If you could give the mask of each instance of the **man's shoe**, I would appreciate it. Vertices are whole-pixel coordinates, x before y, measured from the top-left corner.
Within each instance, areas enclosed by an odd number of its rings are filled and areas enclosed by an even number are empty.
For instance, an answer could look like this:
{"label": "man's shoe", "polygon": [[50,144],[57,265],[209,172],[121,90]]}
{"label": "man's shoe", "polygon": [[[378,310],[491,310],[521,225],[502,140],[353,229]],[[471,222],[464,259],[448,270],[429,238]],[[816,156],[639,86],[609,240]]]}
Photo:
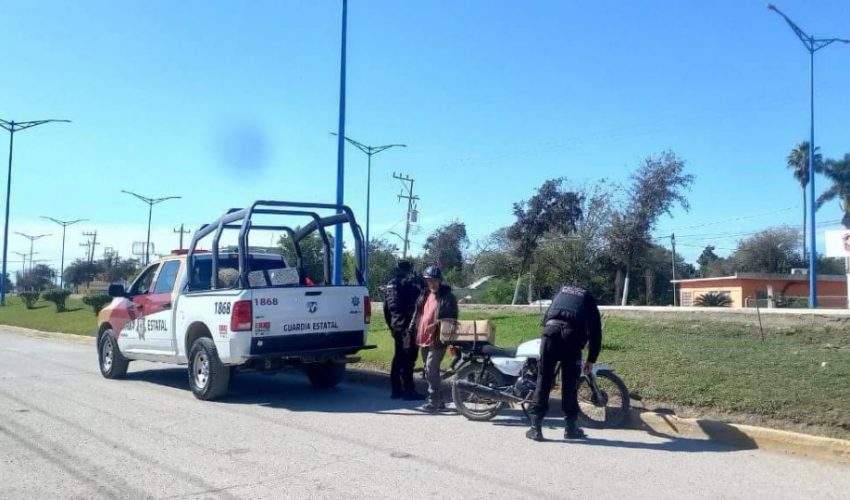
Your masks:
{"label": "man's shoe", "polygon": [[403,400],[408,401],[423,401],[428,398],[423,394],[418,393],[414,391],[410,391],[405,393],[400,396]]}
{"label": "man's shoe", "polygon": [[445,405],[441,403],[440,404],[436,404],[432,402],[429,402],[419,408],[422,411],[435,414],[441,412],[445,411],[446,409]]}
{"label": "man's shoe", "polygon": [[401,399],[403,398],[403,393],[399,392],[392,392],[390,398],[394,400]]}
{"label": "man's shoe", "polygon": [[544,439],[542,432],[542,419],[535,415],[531,415],[531,427],[526,433],[526,438],[536,441],[543,441]]}
{"label": "man's shoe", "polygon": [[564,435],[565,439],[574,440],[579,439],[583,439],[587,437],[586,433],[579,427],[576,421],[567,420]]}

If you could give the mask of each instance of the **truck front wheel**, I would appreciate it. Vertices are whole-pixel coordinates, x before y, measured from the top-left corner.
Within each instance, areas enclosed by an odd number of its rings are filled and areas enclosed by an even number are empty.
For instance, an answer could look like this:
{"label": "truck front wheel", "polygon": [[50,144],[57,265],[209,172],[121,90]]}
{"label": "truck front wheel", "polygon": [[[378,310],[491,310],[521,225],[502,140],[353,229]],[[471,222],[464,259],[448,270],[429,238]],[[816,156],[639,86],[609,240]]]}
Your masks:
{"label": "truck front wheel", "polygon": [[313,363],[305,365],[305,370],[308,378],[313,386],[318,389],[326,389],[334,387],[340,383],[344,378],[346,367],[345,363],[327,362],[322,363]]}
{"label": "truck front wheel", "polygon": [[193,344],[188,359],[188,376],[191,389],[196,398],[203,400],[212,400],[220,397],[227,392],[230,376],[230,368],[221,363],[213,340],[207,337],[198,338]]}
{"label": "truck front wheel", "polygon": [[101,372],[104,377],[108,379],[115,379],[122,378],[127,372],[129,362],[121,353],[116,339],[111,329],[106,329],[101,334],[98,345],[99,363]]}

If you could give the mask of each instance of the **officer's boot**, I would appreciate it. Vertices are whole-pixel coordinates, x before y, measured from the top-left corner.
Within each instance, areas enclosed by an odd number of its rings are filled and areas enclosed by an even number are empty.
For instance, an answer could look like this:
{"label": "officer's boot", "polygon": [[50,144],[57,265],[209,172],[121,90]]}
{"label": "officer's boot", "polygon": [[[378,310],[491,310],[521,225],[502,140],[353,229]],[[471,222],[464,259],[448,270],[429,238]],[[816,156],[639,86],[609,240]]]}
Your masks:
{"label": "officer's boot", "polygon": [[582,439],[587,437],[585,433],[578,425],[576,419],[567,418],[565,421],[566,422],[564,435],[565,439]]}
{"label": "officer's boot", "polygon": [[542,418],[539,416],[531,414],[530,416],[531,422],[531,427],[526,433],[526,437],[533,440],[538,441],[542,441],[544,440],[542,432]]}

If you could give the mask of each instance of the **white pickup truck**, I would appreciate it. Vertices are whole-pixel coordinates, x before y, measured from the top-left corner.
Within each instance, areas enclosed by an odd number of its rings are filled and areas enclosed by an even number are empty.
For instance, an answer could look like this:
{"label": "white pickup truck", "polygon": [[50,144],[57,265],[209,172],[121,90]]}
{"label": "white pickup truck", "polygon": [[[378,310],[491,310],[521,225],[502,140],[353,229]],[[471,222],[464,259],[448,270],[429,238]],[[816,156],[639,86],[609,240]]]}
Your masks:
{"label": "white pickup truck", "polygon": [[[238,370],[274,371],[293,366],[303,368],[312,384],[320,389],[334,386],[342,380],[347,362],[357,361],[356,352],[374,347],[365,344],[372,309],[363,275],[363,234],[350,209],[344,206],[270,201],[257,201],[247,208],[231,210],[212,224],[204,225],[195,233],[188,251],[169,256],[145,267],[127,290],[119,284],[109,287],[113,301],[98,314],[97,346],[101,372],[105,378],[120,378],[126,373],[130,360],[143,360],[188,365],[189,384],[196,398],[208,400],[222,396],[227,390],[231,374]],[[338,225],[350,228],[354,244],[354,275],[347,284],[332,284],[331,243],[325,229]],[[295,254],[294,262],[288,262],[281,252],[267,253],[249,252],[249,235],[255,231],[275,231],[285,233]],[[322,240],[322,277],[307,275],[300,244],[310,238]],[[306,217],[310,222],[298,227],[257,221],[274,217]],[[238,231],[238,244],[235,249],[219,249],[223,232]],[[321,216],[316,211],[332,211],[331,215]],[[200,250],[202,243],[212,250]]]}

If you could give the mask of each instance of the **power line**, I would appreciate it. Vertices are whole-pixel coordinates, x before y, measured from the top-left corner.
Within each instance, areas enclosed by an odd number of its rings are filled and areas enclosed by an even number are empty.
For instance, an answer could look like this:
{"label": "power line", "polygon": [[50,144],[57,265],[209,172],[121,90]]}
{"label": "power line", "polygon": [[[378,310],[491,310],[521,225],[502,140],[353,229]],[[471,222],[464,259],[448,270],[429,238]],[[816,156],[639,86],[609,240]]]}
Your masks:
{"label": "power line", "polygon": [[786,208],[775,209],[755,214],[730,218],[713,220],[708,222],[685,226],[676,227],[669,229],[662,230],[663,232],[697,228],[722,224],[729,222],[734,222],[742,220],[746,220],[774,214],[778,212],[782,212],[799,208],[799,206],[784,207]]}

